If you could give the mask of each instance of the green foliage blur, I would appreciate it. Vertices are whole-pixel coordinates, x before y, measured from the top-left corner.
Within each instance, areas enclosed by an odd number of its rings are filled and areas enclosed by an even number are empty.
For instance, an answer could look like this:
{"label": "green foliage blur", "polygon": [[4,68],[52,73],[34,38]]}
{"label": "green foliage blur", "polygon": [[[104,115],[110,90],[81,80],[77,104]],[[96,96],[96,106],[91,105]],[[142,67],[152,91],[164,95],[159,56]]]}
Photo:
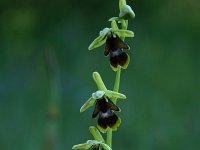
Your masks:
{"label": "green foliage blur", "polygon": [[[92,109],[83,113],[79,113],[80,106],[98,89],[92,79],[92,71],[99,71],[108,89],[112,89],[116,74],[111,70],[108,60],[103,54],[104,47],[88,52],[87,48],[92,41],[104,27],[110,27],[108,19],[115,16],[119,13],[117,0],[59,0],[55,1],[39,0],[0,0],[0,7],[0,150],[70,150],[74,144],[82,143],[92,138],[88,130],[89,125],[96,125],[96,120],[91,118]],[[200,4],[199,0],[150,0],[137,1],[127,0],[128,4],[133,7],[137,17],[129,22],[129,29],[135,31],[135,38],[125,39],[132,49],[128,52],[131,57],[131,62],[127,70],[122,70],[120,92],[126,94],[127,100],[118,102],[122,112],[117,114],[123,119],[118,131],[113,134],[113,150],[200,150],[200,80],[199,76],[200,72]]]}

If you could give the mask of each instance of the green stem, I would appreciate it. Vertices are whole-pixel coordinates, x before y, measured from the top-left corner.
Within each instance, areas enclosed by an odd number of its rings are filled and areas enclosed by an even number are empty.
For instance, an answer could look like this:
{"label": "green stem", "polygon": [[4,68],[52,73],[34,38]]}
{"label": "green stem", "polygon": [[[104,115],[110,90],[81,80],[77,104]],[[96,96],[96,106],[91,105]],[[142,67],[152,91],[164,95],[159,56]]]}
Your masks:
{"label": "green stem", "polygon": [[110,127],[107,132],[106,143],[111,149],[112,147],[112,129]]}
{"label": "green stem", "polygon": [[[121,71],[121,67],[119,67],[116,73],[115,83],[114,86],[113,91],[118,92],[119,91],[120,79]],[[114,98],[112,100],[114,104],[116,104],[116,100],[118,99]]]}
{"label": "green stem", "polygon": [[126,0],[119,0],[119,9],[121,10],[124,5],[126,5]]}
{"label": "green stem", "polygon": [[[120,79],[121,71],[121,67],[119,67],[117,71],[116,76],[114,87],[113,91],[118,92],[119,91]],[[112,130],[110,127],[107,132],[106,144],[110,146],[111,149],[112,147]],[[116,105],[116,100],[118,99],[114,98],[112,99],[113,103],[115,103]]]}
{"label": "green stem", "polygon": [[[121,67],[119,67],[116,73],[115,83],[114,86],[113,91],[118,92],[119,90],[120,81],[121,71]],[[110,146],[111,149],[112,147],[112,130],[110,127],[107,132],[106,143],[106,144]],[[127,29],[128,25],[128,21],[122,20],[122,29]],[[120,9],[124,6],[122,5],[126,5],[126,0],[119,0],[119,7]],[[114,98],[113,97],[112,101],[115,105],[116,104],[116,100],[118,99]],[[126,37],[121,37],[124,42],[125,38]]]}

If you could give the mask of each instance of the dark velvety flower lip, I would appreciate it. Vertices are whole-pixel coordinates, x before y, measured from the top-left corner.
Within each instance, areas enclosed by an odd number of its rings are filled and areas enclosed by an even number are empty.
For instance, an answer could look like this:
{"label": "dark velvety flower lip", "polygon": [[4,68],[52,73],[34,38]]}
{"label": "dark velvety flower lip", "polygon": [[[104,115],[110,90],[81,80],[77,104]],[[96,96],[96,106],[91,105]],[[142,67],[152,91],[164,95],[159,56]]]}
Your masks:
{"label": "dark velvety flower lip", "polygon": [[118,61],[120,66],[125,66],[123,65],[127,62],[128,58],[128,55],[124,52],[122,52],[118,57],[119,61]]}
{"label": "dark velvety flower lip", "polygon": [[109,111],[105,113],[101,113],[99,114],[98,125],[105,129],[108,127],[112,128],[116,123],[118,119],[117,115],[111,110],[109,110]]}
{"label": "dark velvety flower lip", "polygon": [[120,120],[114,112],[115,111],[120,111],[120,108],[116,105],[108,98],[104,96],[105,97],[101,97],[103,98],[97,100],[95,106],[95,108],[93,112],[92,117],[94,118],[98,115],[99,115],[98,120],[98,126],[102,132],[104,132],[109,128],[113,128],[111,129],[116,130],[118,126],[119,126],[121,122]]}
{"label": "dark velvety flower lip", "polygon": [[113,103],[110,99],[104,97],[101,99],[97,100],[94,111],[93,112],[92,117],[95,118],[100,112],[105,113],[109,110],[111,110],[120,111],[119,107]]}
{"label": "dark velvety flower lip", "polygon": [[112,35],[109,37],[107,37],[105,50],[104,51],[104,55],[106,56],[111,52],[117,51],[119,49],[129,49],[129,46],[125,43],[116,35]]}
{"label": "dark velvety flower lip", "polygon": [[126,43],[125,44],[123,40],[121,40],[119,36],[115,35],[112,33],[111,35],[107,37],[105,50],[104,51],[104,55],[107,56],[110,54],[110,62],[111,66],[114,71],[117,71],[118,67],[119,66],[120,66],[124,69],[126,69],[127,68],[130,61],[130,59],[129,55],[125,52],[124,51],[123,49],[129,49],[129,47]]}
{"label": "dark velvety flower lip", "polygon": [[[117,68],[119,64],[121,66],[123,67],[121,68],[126,68],[126,64],[127,66],[129,62],[129,57],[127,53],[122,51],[120,51],[118,55],[114,54],[116,55],[110,55],[110,65],[111,63],[112,67]],[[117,50],[116,52],[118,52]]]}
{"label": "dark velvety flower lip", "polygon": [[116,131],[120,124],[121,124],[121,120],[118,116],[117,118],[117,115],[113,113],[113,115],[108,118],[102,118],[99,116],[98,122],[97,126],[99,130],[103,133],[106,133],[109,128],[110,128],[114,131]]}

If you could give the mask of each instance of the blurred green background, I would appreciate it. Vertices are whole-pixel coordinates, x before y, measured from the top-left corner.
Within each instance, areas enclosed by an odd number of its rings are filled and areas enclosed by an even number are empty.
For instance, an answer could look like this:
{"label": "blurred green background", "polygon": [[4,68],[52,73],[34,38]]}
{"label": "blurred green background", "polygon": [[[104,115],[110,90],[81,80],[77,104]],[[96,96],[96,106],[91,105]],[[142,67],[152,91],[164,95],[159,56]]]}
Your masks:
{"label": "blurred green background", "polygon": [[[87,49],[91,41],[97,36],[99,31],[105,27],[109,27],[108,19],[118,15],[118,0],[59,0],[55,1],[39,0],[0,0],[0,150],[70,150],[74,144],[81,143],[93,138],[88,131],[88,126],[96,124],[96,120],[91,119],[92,109],[80,114],[79,109],[82,105],[97,88],[92,79],[92,71],[99,71],[108,89],[112,89],[115,77],[115,73],[109,67],[108,58],[103,57],[103,47],[90,52]],[[118,115],[122,118],[122,123],[117,133],[113,134],[114,150],[200,150],[200,80],[199,76],[200,72],[200,4],[199,0],[150,0],[137,1],[127,0],[128,4],[131,5],[137,17],[129,22],[129,28],[135,32],[135,38],[125,40],[131,47],[131,51],[127,51],[131,57],[131,62],[127,70],[123,70],[121,80],[120,91],[128,96],[127,100],[118,103],[122,110]]]}

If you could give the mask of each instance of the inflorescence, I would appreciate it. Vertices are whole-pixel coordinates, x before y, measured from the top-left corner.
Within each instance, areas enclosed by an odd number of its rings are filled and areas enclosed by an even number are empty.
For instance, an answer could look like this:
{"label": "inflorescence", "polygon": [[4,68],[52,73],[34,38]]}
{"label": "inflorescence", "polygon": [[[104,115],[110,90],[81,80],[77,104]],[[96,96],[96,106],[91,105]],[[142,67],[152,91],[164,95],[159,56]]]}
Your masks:
{"label": "inflorescence", "polygon": [[[134,37],[134,32],[127,30],[128,24],[128,20],[134,18],[135,14],[130,6],[126,4],[126,0],[119,0],[119,8],[120,12],[118,17],[113,17],[108,20],[111,22],[111,27],[107,29],[107,27],[100,31],[99,35],[90,45],[88,49],[92,50],[101,46],[105,44],[104,52],[104,56],[109,56],[109,62],[112,70],[117,72],[116,74],[116,78],[114,86],[114,90],[107,90],[107,89],[99,73],[97,72],[93,72],[93,78],[96,84],[98,89],[96,92],[92,93],[90,98],[84,103],[79,112],[83,112],[94,105],[94,109],[92,114],[92,118],[96,118],[98,115],[97,124],[97,128],[93,126],[90,126],[89,129],[95,140],[89,140],[85,143],[74,145],[71,149],[96,150],[111,150],[112,144],[111,146],[112,140],[112,131],[117,131],[117,129],[121,123],[121,118],[116,113],[121,111],[117,104],[116,104],[118,99],[126,99],[126,96],[123,94],[118,92],[119,88],[121,68],[125,70],[128,66],[130,61],[130,57],[126,51],[130,49],[129,45],[124,42],[126,37]],[[102,133],[107,133],[107,137],[106,142],[101,134]]]}

